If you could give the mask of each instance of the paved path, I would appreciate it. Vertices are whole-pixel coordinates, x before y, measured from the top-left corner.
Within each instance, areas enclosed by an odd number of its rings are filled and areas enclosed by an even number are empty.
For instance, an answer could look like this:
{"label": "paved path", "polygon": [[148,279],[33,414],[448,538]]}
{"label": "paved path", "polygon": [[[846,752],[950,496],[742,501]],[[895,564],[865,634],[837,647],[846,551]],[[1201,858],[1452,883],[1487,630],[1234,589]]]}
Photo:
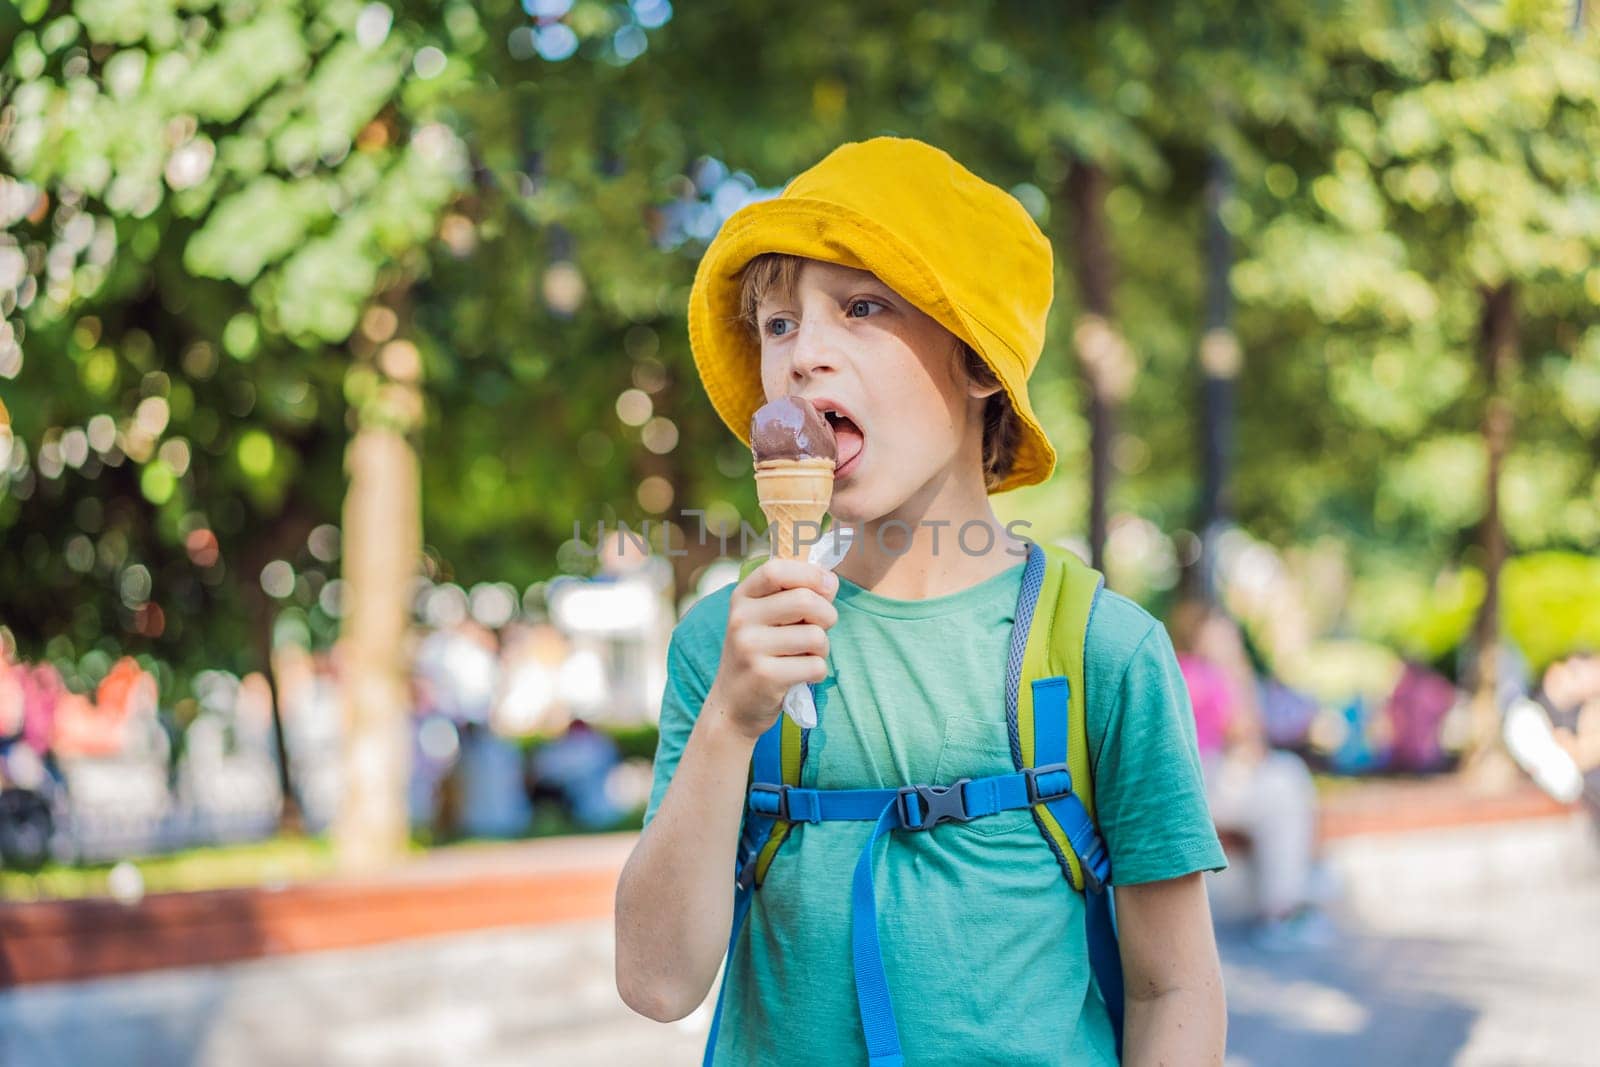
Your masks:
{"label": "paved path", "polygon": [[[1231,1006],[1229,1067],[1384,1067],[1575,1067],[1600,1063],[1600,871],[1586,827],[1551,823],[1542,831],[1521,825],[1496,837],[1477,830],[1389,839],[1346,847],[1347,919],[1337,948],[1294,955],[1264,954],[1237,927],[1225,926],[1220,939]],[[69,984],[37,985],[0,992],[0,1067],[188,1067],[372,1067],[690,1065],[697,1063],[709,1014],[705,1009],[679,1024],[657,1025],[630,1014],[613,990],[610,922],[594,921],[507,929]]]}
{"label": "paved path", "polygon": [[1584,1067],[1600,1060],[1600,883],[1552,888],[1534,888],[1492,899],[1442,901],[1437,907],[1369,918],[1332,949],[1299,955],[1273,955],[1254,950],[1243,936],[1225,931],[1222,942],[1230,1009],[1230,1067],[1381,1065],[1487,1067]]}
{"label": "paved path", "polygon": [[[609,925],[590,922],[561,927],[483,933],[389,946],[15,991],[0,996],[0,1062],[9,1067],[61,1067],[96,1064],[274,1067],[279,1064],[374,1065],[509,1065],[694,1064],[707,1018],[662,1027],[633,1016],[618,1002],[611,983]],[[1378,924],[1370,920],[1333,950],[1289,956],[1258,952],[1243,935],[1224,930],[1222,943],[1232,1012],[1229,1067],[1372,1065],[1496,1067],[1576,1067],[1597,1062],[1600,1024],[1600,888],[1566,886],[1495,901],[1457,900]]]}
{"label": "paved path", "polygon": [[609,922],[482,932],[361,949],[272,958],[217,968],[197,968],[77,983],[31,986],[0,994],[0,1063],[7,1067],[184,1067],[278,1067],[289,1064],[322,1067],[419,1067],[541,1065],[689,1064],[701,1042],[698,1020],[688,1028],[659,1026],[629,1013],[614,993]]}

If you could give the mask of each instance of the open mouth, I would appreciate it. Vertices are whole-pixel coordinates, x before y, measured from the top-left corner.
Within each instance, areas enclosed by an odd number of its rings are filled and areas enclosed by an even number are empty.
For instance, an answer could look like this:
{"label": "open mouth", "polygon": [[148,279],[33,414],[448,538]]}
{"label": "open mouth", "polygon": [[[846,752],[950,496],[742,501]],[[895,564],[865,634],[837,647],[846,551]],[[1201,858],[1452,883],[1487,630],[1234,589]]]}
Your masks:
{"label": "open mouth", "polygon": [[837,457],[835,471],[836,478],[845,476],[852,471],[864,448],[864,434],[855,421],[843,413],[833,409],[824,409],[823,413],[834,431],[837,447]]}

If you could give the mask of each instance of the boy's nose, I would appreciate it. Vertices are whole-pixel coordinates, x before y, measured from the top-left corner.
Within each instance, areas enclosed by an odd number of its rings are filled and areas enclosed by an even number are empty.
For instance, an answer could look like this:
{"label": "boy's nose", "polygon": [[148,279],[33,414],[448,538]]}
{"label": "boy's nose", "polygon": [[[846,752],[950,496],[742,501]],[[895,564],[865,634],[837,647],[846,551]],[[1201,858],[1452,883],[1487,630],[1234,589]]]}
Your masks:
{"label": "boy's nose", "polygon": [[836,365],[836,354],[824,330],[802,326],[792,350],[791,378],[799,382],[822,371],[834,369]]}

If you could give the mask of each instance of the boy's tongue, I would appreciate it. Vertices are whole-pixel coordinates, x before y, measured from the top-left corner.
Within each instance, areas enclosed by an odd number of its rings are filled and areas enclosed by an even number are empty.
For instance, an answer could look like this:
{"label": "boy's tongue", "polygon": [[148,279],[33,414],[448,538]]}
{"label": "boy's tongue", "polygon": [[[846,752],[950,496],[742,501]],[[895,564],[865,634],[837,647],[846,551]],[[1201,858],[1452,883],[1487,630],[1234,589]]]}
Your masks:
{"label": "boy's tongue", "polygon": [[[751,445],[755,463],[779,460],[824,459],[837,462],[839,450],[834,431],[825,418],[809,403],[794,397],[783,397],[765,404],[757,410],[752,420]],[[860,450],[858,436],[855,450]]]}
{"label": "boy's tongue", "polygon": [[860,428],[849,418],[842,418],[838,421],[830,424],[834,434],[837,446],[837,466],[842,467],[847,464],[859,454],[864,444],[864,436]]}

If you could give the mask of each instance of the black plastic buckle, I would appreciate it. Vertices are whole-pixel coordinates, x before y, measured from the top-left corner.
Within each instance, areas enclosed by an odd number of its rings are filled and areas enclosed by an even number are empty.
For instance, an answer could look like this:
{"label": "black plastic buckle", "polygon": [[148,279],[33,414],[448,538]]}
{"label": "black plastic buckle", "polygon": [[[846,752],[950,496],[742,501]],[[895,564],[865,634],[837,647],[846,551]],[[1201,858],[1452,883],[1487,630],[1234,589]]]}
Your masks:
{"label": "black plastic buckle", "polygon": [[[971,818],[966,809],[964,787],[971,779],[963,778],[948,786],[930,786],[920,785],[906,786],[899,789],[897,800],[902,828],[915,831],[927,830],[944,821],[968,822]],[[914,795],[921,803],[922,815],[921,820],[912,820],[908,799]]]}
{"label": "black plastic buckle", "polygon": [[1107,888],[1104,881],[1096,874],[1091,865],[1080,858],[1079,863],[1086,892],[1097,893],[1103,892]]}
{"label": "black plastic buckle", "polygon": [[740,890],[749,890],[754,886],[758,864],[758,854],[753,854],[737,868],[736,881],[736,887]]}
{"label": "black plastic buckle", "polygon": [[751,810],[760,816],[768,818],[775,818],[782,821],[791,821],[789,808],[788,785],[774,785],[762,783],[751,784],[750,791],[752,796],[757,793],[772,794],[776,795],[778,799],[776,813],[765,811],[750,804]]}
{"label": "black plastic buckle", "polygon": [[[1048,765],[1024,769],[1027,794],[1030,805],[1044,803],[1070,795],[1072,791],[1070,769],[1066,763],[1057,763]],[[1058,772],[1067,774],[1067,785],[1065,790],[1042,793],[1039,788],[1038,776]]]}

